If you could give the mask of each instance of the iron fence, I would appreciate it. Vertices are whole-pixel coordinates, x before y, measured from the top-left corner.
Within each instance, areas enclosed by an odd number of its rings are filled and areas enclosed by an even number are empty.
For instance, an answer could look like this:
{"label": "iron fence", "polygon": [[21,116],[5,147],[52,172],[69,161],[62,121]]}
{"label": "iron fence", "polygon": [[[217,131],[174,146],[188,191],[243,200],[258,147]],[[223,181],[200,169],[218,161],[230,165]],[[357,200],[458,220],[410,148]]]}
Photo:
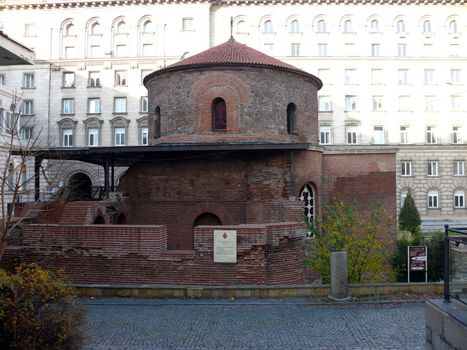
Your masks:
{"label": "iron fence", "polygon": [[[450,302],[450,298],[453,298],[467,305],[467,228],[449,228],[449,225],[445,225],[444,248],[444,263],[443,268],[444,290],[444,298],[445,302]],[[450,233],[454,234],[456,236],[450,235]]]}

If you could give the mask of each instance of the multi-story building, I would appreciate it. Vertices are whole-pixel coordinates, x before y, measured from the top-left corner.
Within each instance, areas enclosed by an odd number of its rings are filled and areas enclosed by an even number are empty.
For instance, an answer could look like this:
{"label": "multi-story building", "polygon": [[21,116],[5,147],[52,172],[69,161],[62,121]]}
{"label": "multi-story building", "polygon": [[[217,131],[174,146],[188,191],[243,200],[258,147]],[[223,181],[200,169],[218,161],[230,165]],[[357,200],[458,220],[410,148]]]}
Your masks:
{"label": "multi-story building", "polygon": [[[364,0],[352,2],[244,1],[158,1],[150,0],[116,1],[16,0],[1,4],[0,21],[2,30],[36,50],[36,65],[32,67],[10,67],[0,72],[0,83],[23,91],[23,114],[35,117],[34,135],[41,128],[41,142],[44,147],[91,147],[147,144],[147,92],[141,80],[148,73],[225,41],[232,34],[239,41],[320,77],[325,85],[319,92],[320,142],[326,152],[397,148],[397,199],[401,206],[407,189],[411,188],[426,228],[439,227],[443,222],[467,223],[465,162],[467,157],[466,111],[467,8],[464,0],[415,2],[408,0],[378,4]],[[61,185],[67,184],[76,173],[85,173],[95,185],[101,185],[102,169],[79,163],[69,166],[61,168]]]}

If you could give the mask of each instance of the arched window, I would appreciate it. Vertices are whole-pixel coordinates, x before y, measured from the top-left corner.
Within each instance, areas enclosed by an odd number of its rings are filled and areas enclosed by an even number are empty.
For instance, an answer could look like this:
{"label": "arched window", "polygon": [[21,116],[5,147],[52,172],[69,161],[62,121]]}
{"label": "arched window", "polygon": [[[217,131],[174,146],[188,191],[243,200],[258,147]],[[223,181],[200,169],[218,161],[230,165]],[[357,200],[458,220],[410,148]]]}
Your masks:
{"label": "arched window", "polygon": [[144,22],[142,26],[142,32],[145,33],[150,33],[154,32],[153,27],[152,21],[148,20]]}
{"label": "arched window", "polygon": [[71,36],[76,35],[75,29],[75,25],[74,27],[73,23],[70,23],[65,26],[65,35],[67,36]]}
{"label": "arched window", "polygon": [[314,192],[313,187],[311,184],[307,183],[303,187],[300,192],[300,196],[299,198],[303,203],[305,221],[310,224],[314,222],[315,212],[314,208],[315,210]]}
{"label": "arched window", "polygon": [[289,103],[287,107],[287,133],[289,134],[293,134],[297,132],[296,129],[296,107],[294,103]]}
{"label": "arched window", "polygon": [[91,26],[91,34],[94,35],[101,34],[101,30],[99,22],[94,22]]}
{"label": "arched window", "polygon": [[246,28],[246,24],[244,20],[241,20],[237,22],[236,31],[239,33],[243,33],[247,32]]}
{"label": "arched window", "polygon": [[457,33],[458,31],[457,24],[456,20],[452,20],[449,22],[448,29],[449,33]]}
{"label": "arched window", "polygon": [[326,31],[326,22],[324,20],[320,20],[317,22],[316,31],[318,33],[325,33]]}
{"label": "arched window", "polygon": [[208,226],[206,225],[213,226],[221,226],[222,224],[221,220],[214,214],[207,212],[198,216],[195,220],[193,224],[193,228],[197,226]]}
{"label": "arched window", "polygon": [[457,208],[465,208],[465,194],[464,190],[460,189],[459,189],[454,192],[454,207]]}
{"label": "arched window", "polygon": [[398,22],[397,20],[396,27],[396,32],[399,33],[405,33],[405,22],[403,20],[399,20]]}
{"label": "arched window", "polygon": [[374,20],[371,20],[370,25],[370,31],[373,32],[378,32],[379,30],[379,24],[377,20],[376,19],[372,19]]}
{"label": "arched window", "polygon": [[272,33],[273,31],[273,24],[271,20],[266,20],[263,25],[263,32],[266,33]]}
{"label": "arched window", "polygon": [[227,122],[226,117],[226,105],[225,101],[221,98],[217,98],[213,101],[212,105],[213,127],[213,131],[226,131]]}
{"label": "arched window", "polygon": [[160,108],[158,105],[155,110],[154,125],[154,138],[159,138],[161,134],[161,113]]}
{"label": "arched window", "polygon": [[438,200],[439,195],[437,190],[431,190],[429,191],[428,192],[428,197],[427,199],[428,203],[428,208],[437,208],[439,207]]}
{"label": "arched window", "polygon": [[346,20],[343,25],[343,31],[344,33],[348,33],[352,32],[352,21],[350,20]]}
{"label": "arched window", "polygon": [[117,25],[116,29],[116,33],[120,34],[124,34],[128,33],[127,27],[125,21],[121,20]]}
{"label": "arched window", "polygon": [[431,33],[431,24],[430,20],[426,20],[423,22],[422,31],[424,33]]}
{"label": "arched window", "polygon": [[14,164],[12,163],[11,162],[8,166],[8,171],[7,184],[9,192],[14,190],[14,185],[15,181],[14,176]]}
{"label": "arched window", "polygon": [[293,33],[299,33],[300,29],[298,20],[295,19],[290,22],[290,32]]}

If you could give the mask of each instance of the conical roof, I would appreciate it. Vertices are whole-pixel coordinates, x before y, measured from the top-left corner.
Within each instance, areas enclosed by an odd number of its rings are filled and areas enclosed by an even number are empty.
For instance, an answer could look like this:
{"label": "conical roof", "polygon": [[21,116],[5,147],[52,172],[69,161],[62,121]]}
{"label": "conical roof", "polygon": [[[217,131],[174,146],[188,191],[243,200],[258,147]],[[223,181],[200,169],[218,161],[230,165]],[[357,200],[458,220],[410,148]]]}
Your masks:
{"label": "conical roof", "polygon": [[232,66],[253,66],[293,72],[310,78],[317,83],[318,89],[322,87],[322,83],[320,79],[302,70],[263,53],[257,50],[251,48],[246,45],[237,42],[231,37],[227,42],[211,48],[200,53],[192,56],[149,74],[144,80],[144,83],[153,77],[164,73],[188,69],[221,66],[227,67]]}

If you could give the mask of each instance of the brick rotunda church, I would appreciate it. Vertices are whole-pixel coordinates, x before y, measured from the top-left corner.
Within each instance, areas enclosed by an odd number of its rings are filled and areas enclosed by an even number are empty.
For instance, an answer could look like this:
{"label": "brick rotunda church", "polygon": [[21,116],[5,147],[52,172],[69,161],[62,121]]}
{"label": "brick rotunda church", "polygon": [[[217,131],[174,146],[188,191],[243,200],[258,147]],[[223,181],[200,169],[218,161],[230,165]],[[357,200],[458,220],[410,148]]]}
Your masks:
{"label": "brick rotunda church", "polygon": [[[69,152],[69,158],[98,163],[105,157],[111,157],[113,164],[131,166],[120,180],[118,188],[124,199],[124,205],[112,207],[125,216],[125,220],[109,220],[105,210],[95,208],[104,204],[85,204],[94,208],[77,223],[90,225],[72,226],[66,219],[67,207],[58,225],[49,225],[45,231],[40,225],[31,225],[28,229],[40,234],[42,240],[28,238],[23,244],[23,259],[38,260],[46,254],[48,267],[64,268],[74,281],[84,283],[170,283],[201,284],[304,283],[310,280],[304,270],[300,245],[307,232],[305,222],[311,222],[321,215],[321,207],[336,195],[345,200],[354,202],[365,211],[377,201],[384,204],[390,215],[395,216],[395,151],[357,149],[328,152],[318,145],[318,121],[317,92],[322,86],[320,79],[308,73],[241,44],[231,38],[227,42],[152,73],[144,79],[149,98],[149,131],[150,145],[146,147],[107,147]],[[236,231],[236,261],[230,264],[214,262],[213,257],[213,233],[217,228]],[[121,222],[126,225],[95,225],[99,223],[114,224]]]}

